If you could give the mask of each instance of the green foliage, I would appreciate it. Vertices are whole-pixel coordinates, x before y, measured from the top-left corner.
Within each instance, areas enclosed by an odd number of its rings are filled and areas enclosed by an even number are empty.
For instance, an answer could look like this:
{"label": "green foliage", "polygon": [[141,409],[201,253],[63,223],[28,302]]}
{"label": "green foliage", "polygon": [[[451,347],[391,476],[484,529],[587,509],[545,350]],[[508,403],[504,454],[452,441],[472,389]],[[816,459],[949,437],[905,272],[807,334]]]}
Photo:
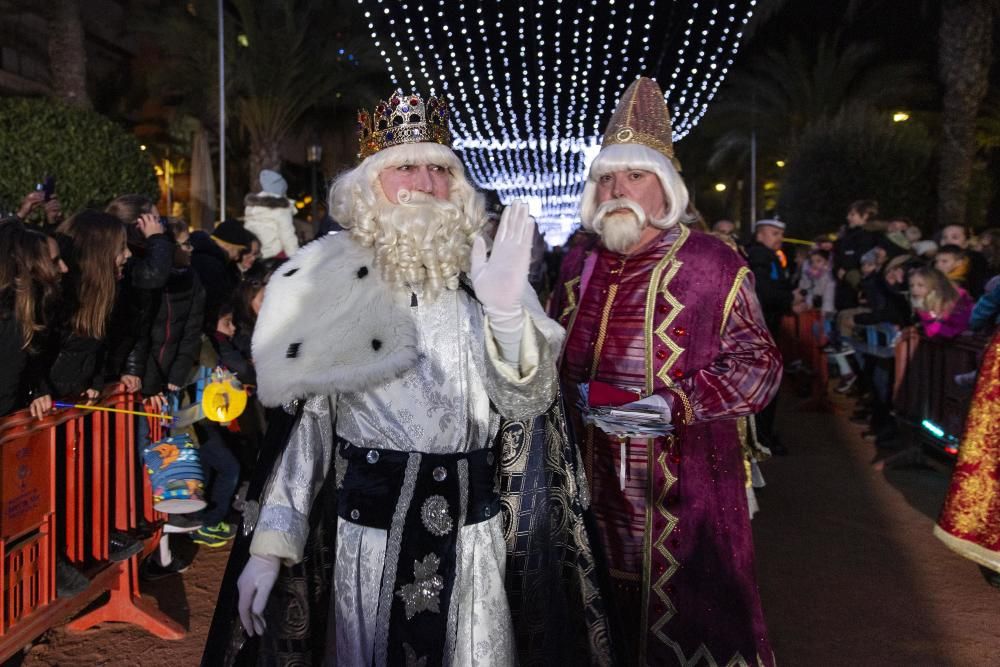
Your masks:
{"label": "green foliage", "polygon": [[787,167],[778,205],[779,214],[788,224],[788,235],[799,238],[807,238],[840,228],[850,202],[864,198],[878,200],[881,215],[905,215],[927,229],[934,213],[934,196],[935,172],[932,165],[933,143],[925,128],[916,122],[890,123],[884,114],[858,109],[848,109],[829,120],[820,120],[806,128]]}
{"label": "green foliage", "polygon": [[159,198],[158,182],[149,159],[140,149],[134,137],[98,113],[71,107],[52,100],[29,98],[0,98],[0,191],[0,211],[15,212],[23,197],[34,189],[36,184],[47,175],[56,177],[56,191],[65,213],[69,215],[87,206],[103,206],[116,196],[129,193],[145,194],[155,200]]}

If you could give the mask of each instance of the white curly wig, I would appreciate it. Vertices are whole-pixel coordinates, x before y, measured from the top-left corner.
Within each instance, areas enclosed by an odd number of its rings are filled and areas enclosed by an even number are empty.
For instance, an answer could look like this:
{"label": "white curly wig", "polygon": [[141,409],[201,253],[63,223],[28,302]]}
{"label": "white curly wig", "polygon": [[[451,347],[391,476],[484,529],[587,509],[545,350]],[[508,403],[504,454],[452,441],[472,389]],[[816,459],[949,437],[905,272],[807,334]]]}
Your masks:
{"label": "white curly wig", "polygon": [[[375,247],[376,262],[386,280],[393,285],[423,285],[432,295],[443,288],[458,289],[460,274],[469,270],[472,241],[486,220],[484,199],[466,179],[464,167],[450,148],[436,143],[422,142],[389,147],[365,159],[359,166],[340,175],[332,184],[329,193],[330,213],[362,247]],[[399,192],[399,204],[390,203],[382,190],[379,175],[383,170],[409,164],[434,164],[447,168],[451,176],[448,202],[404,191]]]}
{"label": "white curly wig", "polygon": [[687,211],[689,200],[689,193],[679,173],[669,159],[659,152],[640,144],[613,144],[601,149],[591,165],[581,199],[580,217],[583,227],[590,231],[594,231],[595,214],[598,208],[596,190],[599,178],[606,174],[618,171],[640,170],[652,172],[657,176],[662,186],[666,199],[667,207],[663,218],[648,221],[654,226],[663,229],[669,228],[680,222],[692,222]]}

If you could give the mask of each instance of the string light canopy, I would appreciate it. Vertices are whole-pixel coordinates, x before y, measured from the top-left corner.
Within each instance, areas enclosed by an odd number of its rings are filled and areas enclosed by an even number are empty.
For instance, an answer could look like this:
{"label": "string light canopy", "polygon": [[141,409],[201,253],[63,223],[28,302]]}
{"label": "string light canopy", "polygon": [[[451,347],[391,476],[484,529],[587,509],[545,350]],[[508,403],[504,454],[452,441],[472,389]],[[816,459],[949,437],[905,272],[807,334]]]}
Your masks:
{"label": "string light canopy", "polygon": [[533,0],[360,0],[377,51],[385,60],[394,85],[403,90],[446,96],[451,102],[454,143],[477,186],[496,191],[504,204],[516,199],[527,200],[548,242],[561,243],[578,221],[578,205],[588,165],[599,150],[601,131],[622,92],[640,74],[658,79],[671,109],[675,142],[684,138],[699,122],[733,62],[744,29],[752,15],[757,0],[708,1],[704,0]]}

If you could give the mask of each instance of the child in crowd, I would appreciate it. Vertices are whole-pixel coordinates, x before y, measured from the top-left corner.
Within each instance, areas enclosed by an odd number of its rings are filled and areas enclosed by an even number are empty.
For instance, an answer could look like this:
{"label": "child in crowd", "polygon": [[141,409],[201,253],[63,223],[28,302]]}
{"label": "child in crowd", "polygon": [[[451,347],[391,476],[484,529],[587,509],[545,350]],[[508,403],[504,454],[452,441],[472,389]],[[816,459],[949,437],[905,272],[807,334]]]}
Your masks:
{"label": "child in crowd", "polygon": [[956,286],[938,269],[929,267],[922,267],[915,270],[910,277],[910,296],[912,305],[921,321],[927,336],[933,338],[953,338],[967,329],[971,315],[973,303],[966,290]]}
{"label": "child in crowd", "polygon": [[832,274],[830,263],[830,252],[822,249],[813,249],[809,254],[807,260],[803,266],[798,286],[796,303],[792,307],[797,312],[813,308],[821,310],[824,315],[832,316],[835,311],[834,300],[836,285],[836,281]]}
{"label": "child in crowd", "polygon": [[[208,506],[200,516],[203,526],[191,535],[195,543],[210,547],[219,547],[235,537],[236,526],[225,521],[239,481],[240,471],[239,463],[227,444],[227,429],[219,423],[203,420],[193,424],[198,439],[202,466],[206,474],[206,487],[208,491]],[[240,355],[233,355],[231,340],[235,332],[232,307],[225,303],[220,309],[212,342],[219,354],[219,364],[239,374],[239,369],[233,367],[240,359]]]}
{"label": "child in crowd", "polygon": [[969,260],[965,251],[957,245],[945,245],[939,248],[934,259],[934,267],[948,278],[956,286],[967,290],[967,283],[969,271]]}

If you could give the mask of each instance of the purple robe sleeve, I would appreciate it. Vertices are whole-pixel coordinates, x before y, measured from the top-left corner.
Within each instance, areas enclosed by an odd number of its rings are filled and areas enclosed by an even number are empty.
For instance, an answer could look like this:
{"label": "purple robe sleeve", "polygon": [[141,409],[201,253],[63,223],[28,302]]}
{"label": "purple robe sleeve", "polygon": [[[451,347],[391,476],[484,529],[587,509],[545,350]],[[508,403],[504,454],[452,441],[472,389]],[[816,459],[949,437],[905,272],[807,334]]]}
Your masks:
{"label": "purple robe sleeve", "polygon": [[782,372],[782,363],[780,353],[767,328],[753,288],[752,275],[747,275],[740,286],[728,317],[722,326],[720,353],[709,365],[678,381],[674,388],[665,390],[671,405],[674,423],[703,422],[726,418],[733,418],[759,412],[769,403],[779,388]]}

